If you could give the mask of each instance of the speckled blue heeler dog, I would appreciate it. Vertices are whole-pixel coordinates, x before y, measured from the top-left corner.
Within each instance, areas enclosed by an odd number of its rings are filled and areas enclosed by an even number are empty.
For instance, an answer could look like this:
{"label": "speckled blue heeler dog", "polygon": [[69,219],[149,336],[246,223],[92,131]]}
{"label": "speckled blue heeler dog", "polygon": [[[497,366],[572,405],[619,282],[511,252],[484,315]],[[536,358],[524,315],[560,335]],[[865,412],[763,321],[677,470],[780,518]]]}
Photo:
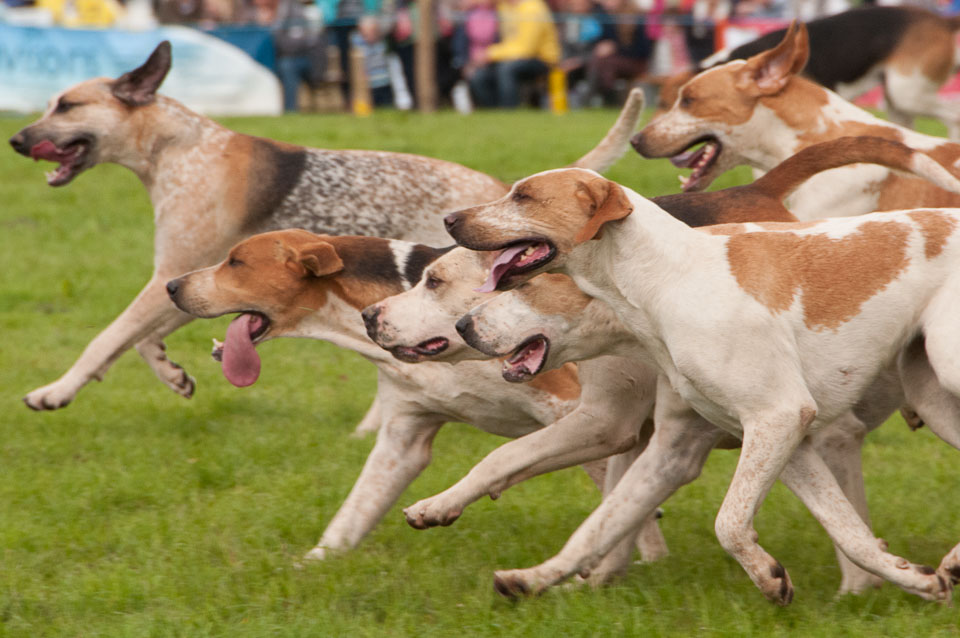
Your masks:
{"label": "speckled blue heeler dog", "polygon": [[[452,210],[502,197],[508,188],[502,181],[454,163],[403,153],[311,149],[236,133],[156,92],[171,67],[171,46],[162,42],[142,66],[115,79],[97,78],[80,83],[55,96],[43,116],[9,140],[16,151],[29,157],[57,162],[60,166],[46,176],[51,187],[68,184],[77,174],[99,163],[113,162],[133,170],[147,188],[154,208],[155,252],[153,276],[131,305],[89,344],[79,359],[61,378],[28,394],[23,401],[34,410],[53,410],[66,406],[83,386],[93,379],[99,380],[118,357],[133,345],[165,385],[184,397],[192,396],[196,383],[180,366],[166,358],[163,338],[192,319],[171,304],[163,284],[174,276],[219,262],[235,243],[247,236],[269,230],[300,227],[317,233],[370,235],[437,244],[448,243],[439,217]],[[603,170],[623,154],[640,112],[640,101],[632,98],[608,135],[575,165]],[[374,407],[361,426],[376,427],[378,419]]]}

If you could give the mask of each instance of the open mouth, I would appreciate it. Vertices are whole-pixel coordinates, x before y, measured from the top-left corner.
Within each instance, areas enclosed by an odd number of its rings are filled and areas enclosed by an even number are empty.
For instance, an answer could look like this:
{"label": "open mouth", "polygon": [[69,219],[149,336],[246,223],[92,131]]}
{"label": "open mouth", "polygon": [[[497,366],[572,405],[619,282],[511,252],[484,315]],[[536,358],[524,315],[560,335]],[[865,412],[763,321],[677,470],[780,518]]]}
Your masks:
{"label": "open mouth", "polygon": [[60,165],[54,170],[46,173],[47,184],[51,186],[61,186],[68,183],[85,168],[85,160],[88,155],[91,144],[90,140],[84,137],[75,139],[60,147],[56,146],[51,140],[44,140],[31,147],[29,156],[36,161],[43,160],[56,162]]}
{"label": "open mouth", "polygon": [[679,176],[683,191],[697,190],[706,186],[703,179],[709,170],[714,166],[722,151],[722,144],[714,137],[700,138],[688,146],[685,151],[671,157],[671,162],[676,166],[682,168],[690,168],[694,171],[687,177]]}
{"label": "open mouth", "polygon": [[449,342],[447,338],[443,337],[435,337],[412,347],[406,346],[397,346],[391,349],[391,354],[396,358],[402,361],[414,363],[439,354],[446,350],[449,346]]}
{"label": "open mouth", "polygon": [[487,279],[481,287],[476,289],[476,292],[492,292],[496,290],[503,290],[507,281],[518,276],[535,269],[547,263],[555,257],[556,249],[549,241],[539,240],[522,240],[512,244],[502,250],[493,262]]}
{"label": "open mouth", "polygon": [[228,325],[225,339],[222,343],[214,339],[213,358],[221,363],[223,373],[229,382],[238,387],[245,387],[254,384],[260,375],[261,363],[255,347],[265,336],[270,326],[270,320],[264,315],[258,312],[243,312]]}
{"label": "open mouth", "polygon": [[524,382],[530,380],[541,371],[546,361],[549,350],[549,340],[541,333],[525,340],[503,364],[502,369],[502,377],[509,382]]}

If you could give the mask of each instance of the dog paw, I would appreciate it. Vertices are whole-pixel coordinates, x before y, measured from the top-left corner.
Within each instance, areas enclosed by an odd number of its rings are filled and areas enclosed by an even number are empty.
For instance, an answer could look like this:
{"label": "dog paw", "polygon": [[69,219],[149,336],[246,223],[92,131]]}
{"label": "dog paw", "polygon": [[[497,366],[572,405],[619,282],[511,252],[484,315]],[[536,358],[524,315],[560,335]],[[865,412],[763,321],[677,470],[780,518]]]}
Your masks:
{"label": "dog paw", "polygon": [[409,525],[416,529],[425,529],[438,526],[448,526],[454,523],[462,514],[462,507],[445,506],[438,498],[427,498],[403,510],[404,514]]}
{"label": "dog paw", "polygon": [[532,595],[539,592],[534,591],[522,575],[526,570],[508,570],[504,571],[497,571],[494,575],[494,588],[496,592],[505,597],[513,599]]}
{"label": "dog paw", "polygon": [[[569,574],[560,573],[556,570],[545,565],[525,569],[499,570],[494,573],[494,589],[503,596],[510,598],[526,597],[540,595],[549,588],[565,579]],[[589,573],[585,572],[579,575],[584,579],[589,579]]]}
{"label": "dog paw", "polygon": [[774,564],[770,568],[769,578],[765,579],[758,585],[763,593],[770,601],[782,606],[788,605],[792,602],[794,595],[794,589],[790,578],[786,570],[778,561],[774,561]]}
{"label": "dog paw", "polygon": [[295,561],[294,567],[298,569],[302,569],[326,560],[328,554],[326,548],[318,545],[305,554],[299,561]]}
{"label": "dog paw", "polygon": [[953,586],[960,584],[960,545],[956,545],[943,559],[936,572]]}
{"label": "dog paw", "polygon": [[76,389],[65,385],[59,382],[56,382],[34,390],[29,393],[22,399],[28,408],[37,411],[50,411],[59,409],[65,407],[72,401],[76,394]]}
{"label": "dog paw", "polygon": [[158,369],[158,375],[167,386],[176,393],[185,398],[191,398],[195,392],[196,382],[194,378],[190,375],[178,364],[172,361],[165,360],[165,369],[161,375]]}

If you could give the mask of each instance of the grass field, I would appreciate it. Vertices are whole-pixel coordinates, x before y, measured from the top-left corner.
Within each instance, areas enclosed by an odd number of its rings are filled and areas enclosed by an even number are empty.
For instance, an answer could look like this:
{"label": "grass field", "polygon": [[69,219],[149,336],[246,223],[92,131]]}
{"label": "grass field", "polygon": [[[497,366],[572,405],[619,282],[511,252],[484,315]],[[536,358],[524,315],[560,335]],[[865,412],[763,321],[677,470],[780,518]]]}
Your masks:
{"label": "grass field", "polygon": [[[302,571],[293,568],[296,558],[309,549],[348,492],[373,441],[348,437],[373,397],[373,365],[325,343],[276,340],[262,347],[263,373],[260,382],[247,390],[231,387],[209,356],[210,336],[222,337],[228,320],[195,322],[167,339],[168,352],[199,380],[196,396],[187,402],[165,389],[132,351],[121,358],[102,383],[89,385],[66,410],[33,414],[18,401],[28,390],[56,379],[147,281],[151,268],[151,211],[144,190],[133,174],[113,166],[98,167],[64,189],[47,188],[40,167],[8,150],[0,151],[0,586],[0,636],[551,636],[690,635],[725,636],[835,635],[943,636],[960,634],[959,611],[924,602],[889,585],[858,597],[833,598],[840,577],[827,536],[781,485],[772,492],[756,521],[762,544],[788,568],[797,590],[794,604],[783,609],[769,605],[713,537],[713,521],[737,457],[733,452],[715,452],[701,478],[668,501],[662,524],[672,555],[658,564],[634,566],[622,580],[601,590],[558,590],[518,604],[501,599],[491,588],[493,569],[534,565],[553,554],[600,499],[584,474],[575,469],[538,478],[512,489],[496,502],[480,501],[452,527],[418,532],[405,525],[399,508],[451,485],[501,440],[463,425],[448,425],[436,439],[433,463],[358,550]],[[457,161],[507,180],[572,161],[601,137],[615,113],[595,110],[558,118],[534,112],[423,116],[388,113],[360,121],[344,115],[233,119],[226,123],[237,130],[310,145],[385,149],[421,153]],[[900,554],[935,566],[960,536],[956,453],[924,430],[911,434],[898,417],[870,437],[864,453],[866,480],[875,529]],[[609,176],[648,195],[676,192],[676,173],[666,161],[649,162],[631,154]],[[29,120],[0,118],[0,139],[6,139]],[[748,178],[741,169],[725,183]]]}

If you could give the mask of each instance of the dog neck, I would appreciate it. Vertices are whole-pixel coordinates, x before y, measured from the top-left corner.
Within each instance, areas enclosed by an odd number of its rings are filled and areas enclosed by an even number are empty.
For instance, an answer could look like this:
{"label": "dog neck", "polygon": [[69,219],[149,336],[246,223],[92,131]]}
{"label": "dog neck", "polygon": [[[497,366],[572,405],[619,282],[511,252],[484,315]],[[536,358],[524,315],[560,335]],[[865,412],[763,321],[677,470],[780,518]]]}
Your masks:
{"label": "dog neck", "polygon": [[716,250],[716,238],[692,229],[650,201],[629,189],[624,188],[634,211],[624,219],[605,224],[601,238],[581,243],[571,251],[561,271],[570,276],[585,293],[607,303],[620,319],[630,316],[630,331],[635,336],[639,333],[654,334],[657,324],[655,307],[675,289],[681,289],[684,278],[689,276],[691,266],[700,263],[705,256]]}

